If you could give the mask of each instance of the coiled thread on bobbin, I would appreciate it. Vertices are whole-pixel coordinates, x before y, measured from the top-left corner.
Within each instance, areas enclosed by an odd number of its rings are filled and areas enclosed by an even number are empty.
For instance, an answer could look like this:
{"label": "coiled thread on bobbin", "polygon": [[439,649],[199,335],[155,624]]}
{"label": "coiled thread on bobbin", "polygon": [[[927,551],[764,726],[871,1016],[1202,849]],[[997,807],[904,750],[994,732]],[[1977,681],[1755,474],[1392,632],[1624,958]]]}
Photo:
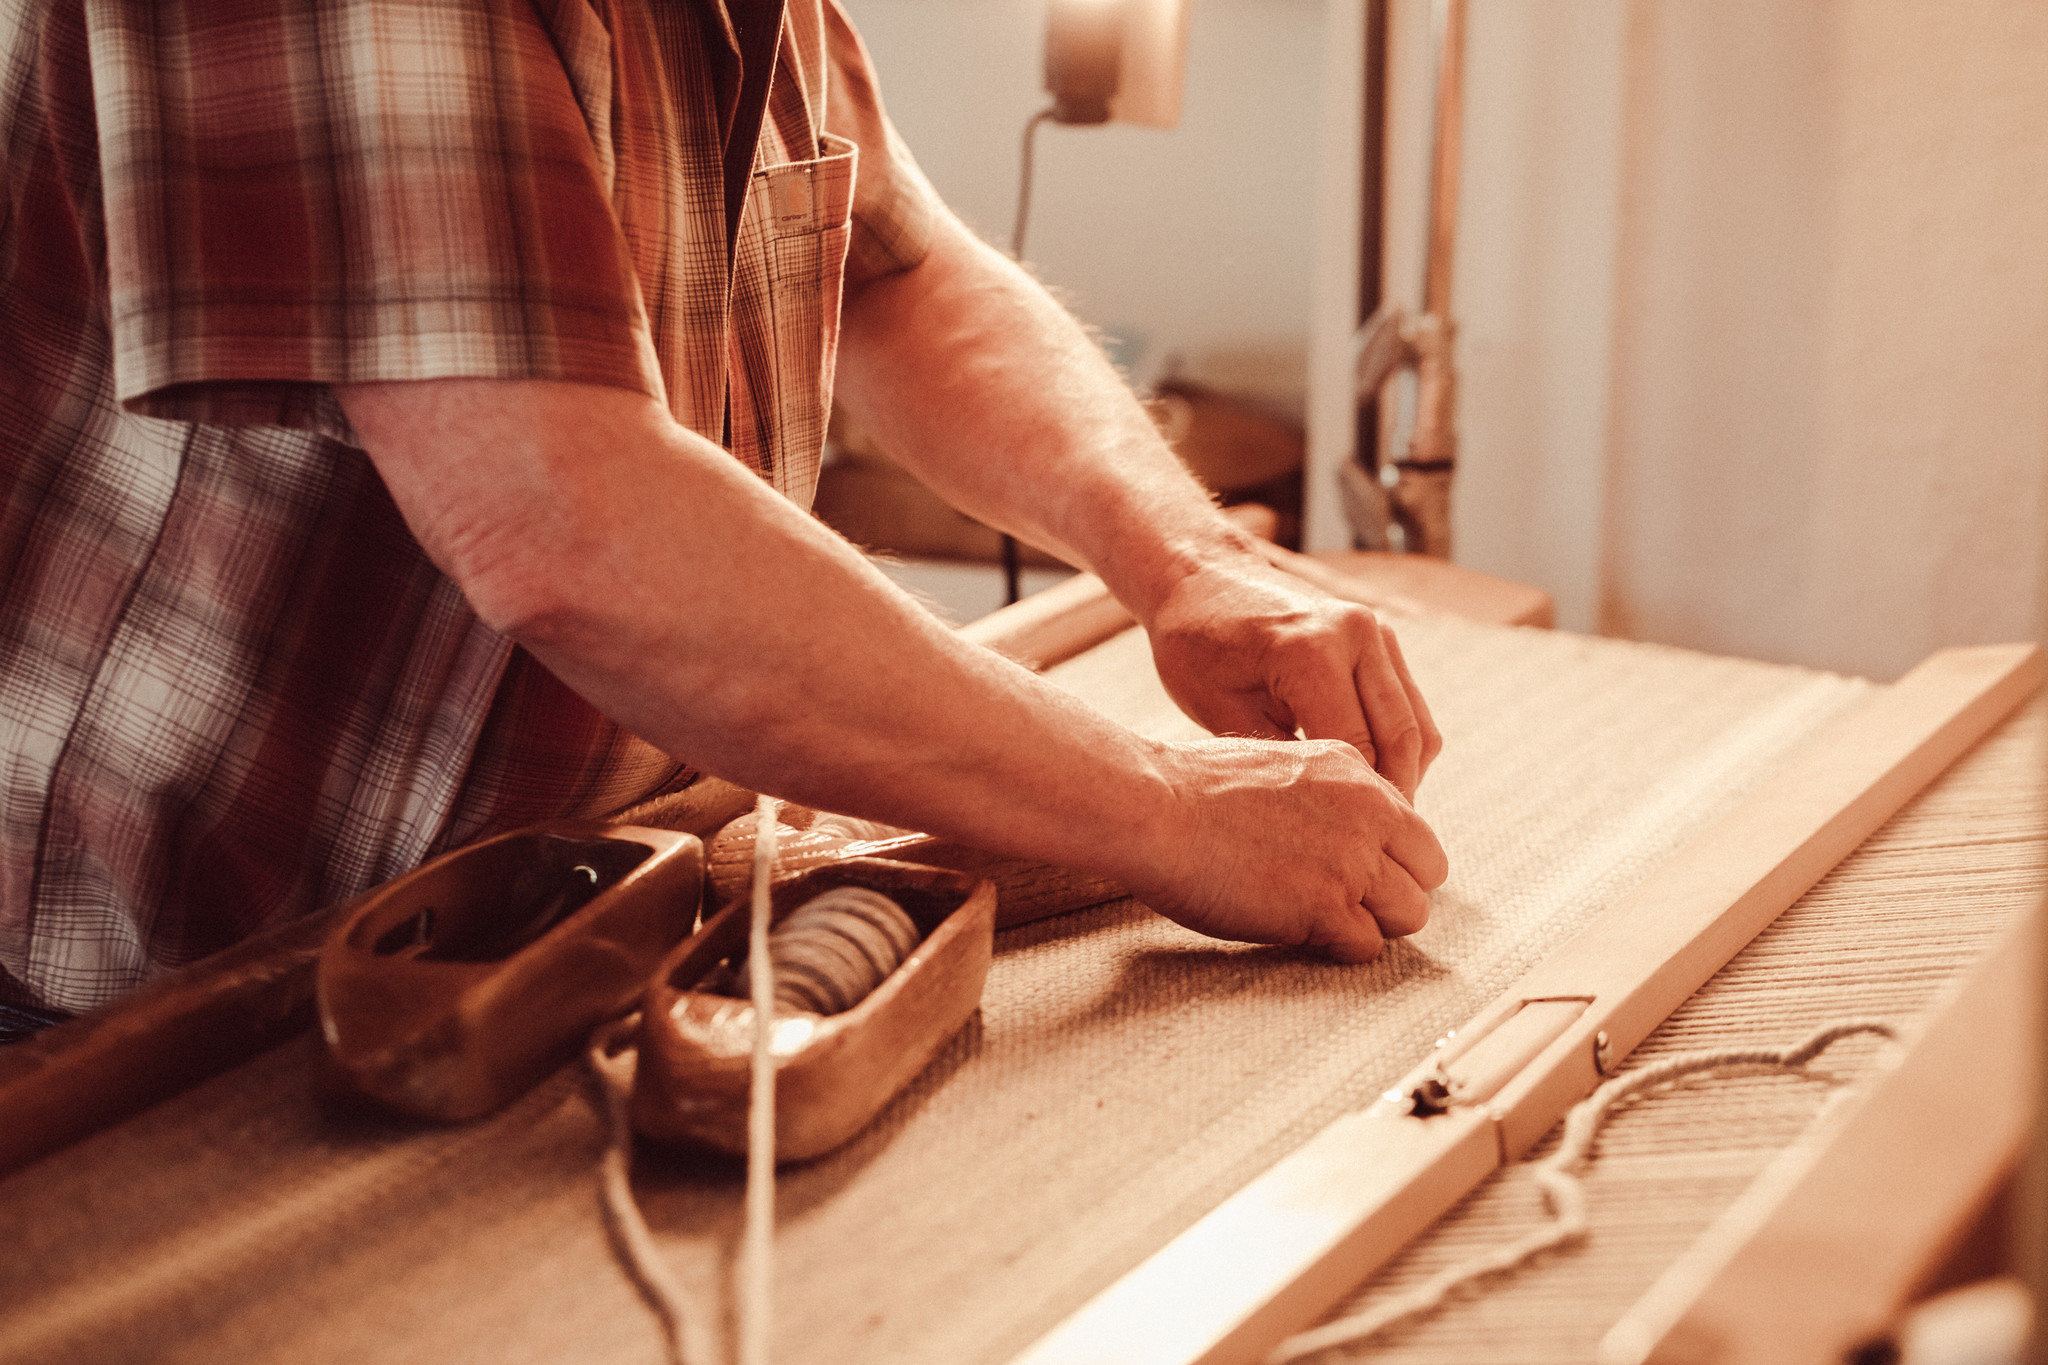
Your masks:
{"label": "coiled thread on bobbin", "polygon": [[[769,947],[777,1012],[798,1011],[830,1016],[851,1009],[878,987],[915,949],[923,936],[914,921],[894,900],[867,887],[845,886],[829,889],[790,912],[771,932]],[[724,969],[704,988],[718,994],[745,997],[746,961],[742,957]]]}

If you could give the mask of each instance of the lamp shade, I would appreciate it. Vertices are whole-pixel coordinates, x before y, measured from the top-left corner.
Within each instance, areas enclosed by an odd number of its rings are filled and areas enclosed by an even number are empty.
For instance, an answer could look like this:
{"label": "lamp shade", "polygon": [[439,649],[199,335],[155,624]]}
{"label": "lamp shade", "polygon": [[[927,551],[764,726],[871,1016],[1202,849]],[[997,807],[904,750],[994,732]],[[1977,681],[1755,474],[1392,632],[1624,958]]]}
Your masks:
{"label": "lamp shade", "polygon": [[1116,121],[1169,129],[1178,123],[1185,61],[1187,13],[1185,0],[1049,0],[1047,12],[1046,87],[1053,97],[1053,118],[1067,124],[1097,124]]}

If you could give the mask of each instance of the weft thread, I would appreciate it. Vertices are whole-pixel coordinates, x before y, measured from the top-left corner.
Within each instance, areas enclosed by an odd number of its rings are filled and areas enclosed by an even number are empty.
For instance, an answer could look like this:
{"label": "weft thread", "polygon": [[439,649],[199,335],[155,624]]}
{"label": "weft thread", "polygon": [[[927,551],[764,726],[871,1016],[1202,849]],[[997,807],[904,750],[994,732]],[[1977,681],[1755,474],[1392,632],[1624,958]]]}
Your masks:
{"label": "weft thread", "polygon": [[[916,922],[897,903],[871,888],[850,885],[830,888],[787,913],[770,935],[775,1007],[783,1014],[805,1013],[828,1016],[850,1010],[875,991],[915,951],[922,937]],[[751,956],[711,977],[701,989],[745,999],[751,996]]]}
{"label": "weft thread", "polygon": [[1678,1055],[1611,1079],[1568,1112],[1558,1149],[1534,1167],[1534,1176],[1552,1218],[1548,1224],[1515,1241],[1459,1262],[1413,1289],[1367,1311],[1347,1316],[1284,1339],[1267,1358],[1266,1365],[1283,1365],[1335,1347],[1363,1341],[1396,1324],[1441,1308],[1459,1289],[1486,1278],[1512,1271],[1541,1253],[1582,1239],[1588,1231],[1585,1189],[1577,1173],[1589,1162],[1593,1143],[1616,1105],[1638,1093],[1688,1076],[1751,1068],[1801,1069],[1837,1040],[1857,1034],[1873,1034],[1889,1039],[1897,1036],[1891,1025],[1874,1021],[1851,1021],[1822,1028],[1791,1047],[1716,1050]]}

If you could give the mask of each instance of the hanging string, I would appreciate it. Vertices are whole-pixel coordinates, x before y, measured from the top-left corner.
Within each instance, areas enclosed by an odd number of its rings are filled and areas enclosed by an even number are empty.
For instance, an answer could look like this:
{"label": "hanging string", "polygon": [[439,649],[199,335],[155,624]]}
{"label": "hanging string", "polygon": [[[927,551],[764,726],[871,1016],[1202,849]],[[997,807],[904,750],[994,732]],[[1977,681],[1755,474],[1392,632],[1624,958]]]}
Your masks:
{"label": "hanging string", "polygon": [[740,1287],[738,1320],[740,1365],[767,1365],[772,1323],[772,1262],[774,1219],[775,1070],[772,1049],[775,1011],[774,971],[769,949],[772,875],[779,827],[777,799],[763,794],[758,802],[749,941],[749,969],[754,1025],[744,1222],[739,1268]]}
{"label": "hanging string", "polygon": [[640,1023],[637,1014],[599,1029],[585,1058],[599,1089],[608,1132],[601,1167],[601,1201],[608,1240],[638,1291],[660,1321],[670,1365],[694,1365],[712,1360],[711,1346],[704,1338],[702,1328],[685,1312],[683,1296],[657,1246],[633,1196],[630,1181],[633,1140],[629,1110],[636,1061],[627,1051]]}
{"label": "hanging string", "polygon": [[1836,1041],[1859,1033],[1895,1038],[1895,1030],[1886,1023],[1857,1020],[1825,1027],[1786,1049],[1734,1049],[1683,1054],[1650,1064],[1608,1081],[1568,1113],[1557,1150],[1533,1169],[1552,1221],[1518,1240],[1461,1261],[1414,1288],[1364,1312],[1342,1318],[1284,1339],[1266,1359],[1265,1365],[1282,1365],[1335,1347],[1363,1341],[1396,1324],[1441,1308],[1455,1292],[1480,1280],[1514,1270],[1537,1255],[1583,1238],[1588,1230],[1585,1189],[1577,1174],[1588,1162],[1595,1139],[1616,1105],[1636,1094],[1687,1076],[1757,1068],[1800,1070]]}
{"label": "hanging string", "polygon": [[[772,1044],[777,1010],[833,1014],[859,1003],[913,952],[922,935],[908,913],[886,895],[858,886],[833,887],[794,910],[771,932],[771,891],[780,830],[775,799],[762,797],[757,807],[747,956],[737,967],[755,1015],[750,1073],[746,1188],[736,1284],[739,1365],[766,1365],[772,1334],[772,1270],[775,1152],[775,1070]],[[630,1108],[636,1062],[631,1049],[641,1021],[637,1014],[599,1028],[585,1057],[599,1090],[608,1133],[601,1166],[601,1202],[612,1251],[660,1322],[671,1365],[700,1365],[715,1358],[703,1327],[694,1321],[631,1192],[632,1139]],[[704,988],[739,995],[738,983],[707,983]],[[895,830],[848,821],[858,832]]]}

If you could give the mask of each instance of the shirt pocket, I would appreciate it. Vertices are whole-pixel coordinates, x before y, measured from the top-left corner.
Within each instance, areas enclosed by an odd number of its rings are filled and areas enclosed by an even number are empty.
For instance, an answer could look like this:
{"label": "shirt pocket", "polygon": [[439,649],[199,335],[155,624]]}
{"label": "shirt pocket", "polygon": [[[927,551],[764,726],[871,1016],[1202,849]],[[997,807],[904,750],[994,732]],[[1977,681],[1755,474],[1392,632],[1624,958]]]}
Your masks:
{"label": "shirt pocket", "polygon": [[[768,476],[779,491],[807,509],[815,492],[831,403],[858,149],[846,140],[828,135],[822,139],[827,154],[812,160],[765,165],[752,175],[735,278],[734,308],[740,345],[734,368],[734,452],[748,455],[747,444],[766,457]],[[763,294],[759,319],[747,319],[747,260],[757,243]]]}

